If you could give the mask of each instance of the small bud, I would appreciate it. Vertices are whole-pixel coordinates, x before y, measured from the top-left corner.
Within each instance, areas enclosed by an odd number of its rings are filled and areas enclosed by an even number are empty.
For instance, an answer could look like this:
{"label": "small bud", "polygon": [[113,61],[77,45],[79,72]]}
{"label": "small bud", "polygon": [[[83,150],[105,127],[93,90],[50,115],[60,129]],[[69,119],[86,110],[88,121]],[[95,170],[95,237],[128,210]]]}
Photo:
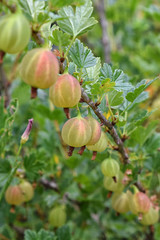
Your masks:
{"label": "small bud", "polygon": [[29,137],[29,133],[30,134],[33,123],[33,119],[29,119],[28,122],[27,128],[26,129],[21,137],[21,142],[19,143],[24,144],[28,141]]}

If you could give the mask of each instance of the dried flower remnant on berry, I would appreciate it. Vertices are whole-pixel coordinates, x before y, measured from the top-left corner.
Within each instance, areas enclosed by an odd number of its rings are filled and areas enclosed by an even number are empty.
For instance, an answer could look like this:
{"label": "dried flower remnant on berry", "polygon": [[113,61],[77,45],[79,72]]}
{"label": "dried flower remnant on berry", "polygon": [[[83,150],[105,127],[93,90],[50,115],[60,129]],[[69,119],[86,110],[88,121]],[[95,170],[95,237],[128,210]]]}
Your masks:
{"label": "dried flower remnant on berry", "polygon": [[31,131],[33,123],[33,119],[29,119],[28,122],[27,128],[25,130],[22,136],[21,137],[21,144],[25,144],[28,140],[29,139],[29,135]]}

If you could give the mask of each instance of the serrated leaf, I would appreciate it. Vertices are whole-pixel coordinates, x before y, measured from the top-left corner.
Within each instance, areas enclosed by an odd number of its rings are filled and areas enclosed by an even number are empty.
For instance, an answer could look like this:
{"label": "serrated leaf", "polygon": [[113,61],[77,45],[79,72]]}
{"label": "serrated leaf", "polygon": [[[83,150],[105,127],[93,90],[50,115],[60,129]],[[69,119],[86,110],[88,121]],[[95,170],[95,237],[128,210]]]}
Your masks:
{"label": "serrated leaf", "polygon": [[38,240],[38,237],[36,232],[31,230],[26,230],[25,233],[24,240]]}
{"label": "serrated leaf", "polygon": [[79,7],[76,7],[75,12],[74,10],[71,6],[65,7],[59,10],[58,13],[60,16],[65,18],[66,19],[56,21],[58,24],[63,31],[75,37],[79,35],[83,34],[92,28],[97,22],[94,17],[90,17],[93,11],[92,2],[89,0],[90,1],[86,1],[85,4]]}
{"label": "serrated leaf", "polygon": [[38,233],[38,240],[54,240],[54,238],[55,234],[53,232],[47,231],[43,229],[41,229]]}
{"label": "serrated leaf", "polygon": [[107,94],[108,98],[109,105],[112,107],[112,106],[115,107],[113,106],[117,106],[121,104],[122,104],[124,99],[122,95],[123,95],[123,92],[119,92],[115,90],[111,91]]}
{"label": "serrated leaf", "polygon": [[6,182],[8,179],[8,177],[11,171],[11,167],[10,163],[6,160],[1,160],[0,169],[0,186],[3,186]]}
{"label": "serrated leaf", "polygon": [[62,47],[68,46],[70,41],[70,37],[67,33],[63,33],[63,32],[57,29],[55,29],[52,34],[52,39],[51,37],[52,44],[57,45],[55,46],[59,46],[60,50]]}
{"label": "serrated leaf", "polygon": [[38,1],[30,0],[20,0],[19,3],[21,7],[24,12],[28,17],[29,18],[31,19],[29,20],[36,20],[36,19],[38,16],[38,14],[44,11],[45,4],[45,0]]}
{"label": "serrated leaf", "polygon": [[115,84],[114,88],[118,91],[124,91],[131,90],[133,87],[131,83],[129,81],[127,76],[122,70],[118,69],[116,69],[113,71],[110,65],[106,63],[104,63],[104,64],[100,71],[100,79],[103,80],[108,78],[112,81],[110,82],[115,82]]}
{"label": "serrated leaf", "polygon": [[71,240],[71,236],[69,227],[65,225],[61,227],[57,230],[57,237],[58,239],[56,240],[65,240],[63,239],[67,240]]}
{"label": "serrated leaf", "polygon": [[87,75],[89,79],[95,82],[98,81],[99,75],[100,74],[101,62],[100,58],[96,58],[96,64],[92,67],[86,69]]}
{"label": "serrated leaf", "polygon": [[96,65],[96,61],[97,61],[93,54],[91,50],[86,47],[83,46],[83,43],[79,42],[81,41],[77,39],[76,40],[72,46],[69,52],[69,54],[73,62],[80,68],[85,68],[94,67],[92,66]]}

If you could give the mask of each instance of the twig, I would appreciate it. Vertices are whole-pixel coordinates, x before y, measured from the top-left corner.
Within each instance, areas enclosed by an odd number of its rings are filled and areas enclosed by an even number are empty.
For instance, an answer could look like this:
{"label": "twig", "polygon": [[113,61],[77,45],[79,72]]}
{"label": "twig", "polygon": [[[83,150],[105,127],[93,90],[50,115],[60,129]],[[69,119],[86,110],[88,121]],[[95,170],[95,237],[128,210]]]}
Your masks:
{"label": "twig", "polygon": [[32,29],[32,35],[34,39],[38,45],[43,45],[44,44],[44,40],[41,35],[39,31],[36,31]]}
{"label": "twig", "polygon": [[103,124],[109,129],[109,134],[111,135],[118,147],[118,151],[119,151],[123,159],[124,164],[128,164],[129,163],[129,159],[128,154],[124,146],[122,141],[118,135],[118,134],[115,128],[110,121],[109,121],[105,118],[103,114],[96,105],[88,96],[84,90],[85,89],[81,88],[81,96],[84,102],[85,102],[91,107],[94,112],[98,117]]}
{"label": "twig", "polygon": [[104,0],[99,0],[98,4],[96,6],[97,10],[99,14],[100,22],[102,30],[102,43],[104,48],[104,52],[105,62],[110,63],[110,46],[108,34],[107,30],[108,26],[108,24],[105,14],[106,16],[105,9],[105,5]]}
{"label": "twig", "polygon": [[58,186],[54,180],[49,181],[49,180],[42,178],[41,178],[39,182],[46,188],[52,189],[53,190],[57,192],[58,194],[60,192]]}
{"label": "twig", "polygon": [[135,182],[134,184],[141,192],[145,193],[146,191],[142,185],[139,181]]}

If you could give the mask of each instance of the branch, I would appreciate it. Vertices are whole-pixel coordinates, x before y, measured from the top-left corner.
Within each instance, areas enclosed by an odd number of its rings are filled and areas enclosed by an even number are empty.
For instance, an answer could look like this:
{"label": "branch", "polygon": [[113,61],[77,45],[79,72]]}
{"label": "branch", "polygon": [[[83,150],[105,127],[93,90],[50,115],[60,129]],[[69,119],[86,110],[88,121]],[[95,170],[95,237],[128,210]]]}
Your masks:
{"label": "branch", "polygon": [[146,191],[142,185],[139,181],[135,182],[134,184],[141,192],[145,193]]}
{"label": "branch", "polygon": [[53,190],[57,192],[58,193],[60,193],[58,186],[54,180],[49,181],[49,180],[42,178],[41,178],[39,182],[46,188],[48,188]]}
{"label": "branch", "polygon": [[124,146],[122,141],[119,136],[115,128],[110,121],[109,121],[105,118],[103,114],[96,105],[88,96],[84,90],[85,89],[81,88],[81,96],[84,102],[85,102],[89,105],[100,120],[109,130],[109,134],[111,135],[118,147],[118,149],[117,149],[121,155],[123,159],[124,164],[130,164],[128,154]]}
{"label": "branch", "polygon": [[107,30],[108,26],[108,23],[106,19],[105,12],[105,5],[104,0],[99,0],[99,1],[96,7],[99,14],[100,22],[102,30],[102,43],[104,48],[104,52],[105,62],[110,63],[111,59],[110,61],[110,46],[108,34]]}

